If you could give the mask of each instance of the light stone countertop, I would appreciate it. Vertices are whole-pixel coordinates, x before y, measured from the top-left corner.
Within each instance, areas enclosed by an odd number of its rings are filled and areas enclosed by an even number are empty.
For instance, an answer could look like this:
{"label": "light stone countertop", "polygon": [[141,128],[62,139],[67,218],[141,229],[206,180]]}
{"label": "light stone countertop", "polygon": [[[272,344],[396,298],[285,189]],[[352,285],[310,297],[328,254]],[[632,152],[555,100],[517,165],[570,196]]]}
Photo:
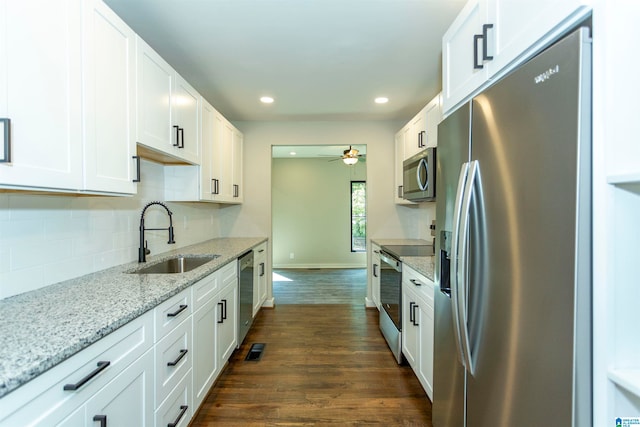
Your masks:
{"label": "light stone countertop", "polygon": [[126,274],[141,267],[137,262],[128,263],[5,299],[0,300],[0,335],[2,342],[0,349],[0,398],[151,309],[235,259],[250,249],[267,240],[266,238],[221,238],[207,241],[148,258],[146,265],[178,255],[220,255],[218,258],[188,272],[179,274]]}
{"label": "light stone countertop", "polygon": [[[416,257],[405,256],[400,258],[403,264],[405,264],[409,266],[432,281],[434,281],[434,266],[435,260],[434,256]],[[380,246],[391,245],[430,245],[431,243],[425,240],[419,239],[371,239],[371,242]]]}

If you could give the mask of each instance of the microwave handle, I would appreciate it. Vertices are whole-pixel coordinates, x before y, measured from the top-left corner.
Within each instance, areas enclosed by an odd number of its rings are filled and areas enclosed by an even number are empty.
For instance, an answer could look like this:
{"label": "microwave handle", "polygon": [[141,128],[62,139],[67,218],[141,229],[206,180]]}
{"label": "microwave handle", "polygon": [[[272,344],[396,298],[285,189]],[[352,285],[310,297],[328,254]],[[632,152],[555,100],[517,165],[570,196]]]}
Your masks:
{"label": "microwave handle", "polygon": [[[428,167],[427,160],[423,157],[420,161],[416,170],[416,177],[418,185],[421,191],[426,191],[428,187]],[[422,170],[424,170],[424,178],[422,178],[421,173]]]}

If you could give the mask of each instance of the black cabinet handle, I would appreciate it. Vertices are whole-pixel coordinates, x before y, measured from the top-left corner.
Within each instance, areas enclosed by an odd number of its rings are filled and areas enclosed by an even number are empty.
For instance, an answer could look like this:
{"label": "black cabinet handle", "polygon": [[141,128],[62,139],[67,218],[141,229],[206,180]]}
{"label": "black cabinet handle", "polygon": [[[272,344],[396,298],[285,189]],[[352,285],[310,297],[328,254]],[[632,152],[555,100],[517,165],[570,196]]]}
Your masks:
{"label": "black cabinet handle", "polygon": [[173,127],[176,131],[176,139],[174,144],[173,142],[173,146],[178,147],[179,145],[179,135],[180,131],[179,130],[179,126],[175,125]]}
{"label": "black cabinet handle", "polygon": [[410,282],[414,284],[416,286],[421,286],[422,284],[414,279],[410,279]]}
{"label": "black cabinet handle", "polygon": [[226,320],[227,318],[227,300],[225,299],[220,300],[223,302],[223,320]]}
{"label": "black cabinet handle", "polygon": [[489,56],[487,53],[488,49],[488,31],[489,29],[493,29],[493,24],[484,24],[483,27],[483,32],[482,36],[483,42],[483,60],[493,60],[493,56]]}
{"label": "black cabinet handle", "polygon": [[188,350],[186,349],[181,349],[180,352],[179,356],[174,360],[167,363],[167,366],[176,366],[185,355],[187,354]]}
{"label": "black cabinet handle", "polygon": [[373,275],[374,277],[378,277],[377,268],[378,268],[378,264],[373,264]]}
{"label": "black cabinet handle", "polygon": [[97,366],[98,367],[78,382],[74,384],[68,384],[64,385],[63,390],[68,391],[72,391],[77,390],[80,388],[90,380],[104,370],[110,365],[110,361],[101,361],[97,362]]}
{"label": "black cabinet handle", "polygon": [[222,307],[221,308],[219,312],[220,314],[220,319],[216,322],[219,323],[219,324],[224,322],[223,314],[224,304],[222,302],[218,302],[218,305]]}
{"label": "black cabinet handle", "polygon": [[260,274],[258,275],[263,276],[265,275],[265,263],[260,263]]}
{"label": "black cabinet handle", "polygon": [[409,305],[409,319],[412,324],[414,323],[413,315],[414,315],[413,307],[415,303],[414,302],[410,302]]}
{"label": "black cabinet handle", "polygon": [[0,157],[0,163],[11,163],[11,129],[10,131],[11,123],[11,119],[7,118],[0,119],[0,123],[4,124],[4,132],[0,134],[0,138],[4,140],[3,144],[4,146],[4,157]]}
{"label": "black cabinet handle", "polygon": [[187,309],[188,305],[184,305],[184,304],[179,306],[178,310],[175,310],[177,311],[171,313],[167,313],[167,317],[176,317],[186,309]]}
{"label": "black cabinet handle", "polygon": [[132,156],[132,157],[136,162],[136,178],[131,181],[135,182],[140,182],[141,172],[141,168],[140,161],[141,163],[140,156],[135,155],[137,156]]}
{"label": "black cabinet handle", "polygon": [[105,415],[96,415],[92,418],[94,422],[99,421],[100,423],[100,427],[107,427],[107,416]]}
{"label": "black cabinet handle", "polygon": [[474,69],[483,69],[483,64],[478,64],[478,40],[484,37],[481,35],[474,35],[473,41],[474,45],[474,50],[473,48],[474,54],[474,60],[473,58],[474,65]]}
{"label": "black cabinet handle", "polygon": [[235,184],[233,184],[233,197],[239,197],[239,185]]}
{"label": "black cabinet handle", "polygon": [[403,196],[403,186],[401,185],[399,186],[398,187],[398,195],[397,193],[398,198],[402,198]]}
{"label": "black cabinet handle", "polygon": [[412,322],[414,326],[419,326],[419,323],[417,322],[417,318],[415,314],[414,310],[419,307],[419,305],[414,303],[413,307],[411,309],[413,315],[412,318],[413,318]]}
{"label": "black cabinet handle", "polygon": [[180,408],[180,413],[179,413],[177,418],[171,423],[168,424],[167,427],[176,427],[179,423],[181,419],[187,411],[188,407],[187,405],[181,405]]}
{"label": "black cabinet handle", "polygon": [[177,147],[180,148],[184,148],[184,128],[180,128],[179,126],[178,130],[178,134],[180,137],[179,141],[178,139],[178,143]]}

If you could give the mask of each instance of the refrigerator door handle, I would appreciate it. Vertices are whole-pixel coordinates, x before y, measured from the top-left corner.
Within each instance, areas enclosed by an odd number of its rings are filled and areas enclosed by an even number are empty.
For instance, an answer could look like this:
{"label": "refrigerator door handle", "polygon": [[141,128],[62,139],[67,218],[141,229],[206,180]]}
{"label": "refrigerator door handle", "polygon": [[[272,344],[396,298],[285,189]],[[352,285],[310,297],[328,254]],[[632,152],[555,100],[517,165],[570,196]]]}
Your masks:
{"label": "refrigerator door handle", "polygon": [[458,292],[459,285],[458,278],[458,273],[460,258],[459,253],[460,249],[459,244],[460,225],[462,213],[462,205],[469,169],[469,163],[463,163],[460,171],[454,207],[453,218],[452,243],[450,261],[450,286],[454,332],[456,341],[456,346],[460,363],[465,367],[465,356],[463,351],[461,325],[458,310],[459,305],[458,300],[459,297]]}
{"label": "refrigerator door handle", "polygon": [[468,275],[468,247],[469,225],[471,203],[475,190],[475,185],[479,172],[479,165],[478,161],[472,161],[469,165],[469,170],[465,185],[464,195],[461,208],[461,218],[457,236],[458,242],[459,259],[459,264],[456,269],[457,276],[456,280],[457,306],[455,310],[458,314],[458,319],[460,330],[460,340],[465,367],[470,374],[474,375],[475,369],[471,353],[469,332],[468,331],[468,308],[467,300],[469,284]]}

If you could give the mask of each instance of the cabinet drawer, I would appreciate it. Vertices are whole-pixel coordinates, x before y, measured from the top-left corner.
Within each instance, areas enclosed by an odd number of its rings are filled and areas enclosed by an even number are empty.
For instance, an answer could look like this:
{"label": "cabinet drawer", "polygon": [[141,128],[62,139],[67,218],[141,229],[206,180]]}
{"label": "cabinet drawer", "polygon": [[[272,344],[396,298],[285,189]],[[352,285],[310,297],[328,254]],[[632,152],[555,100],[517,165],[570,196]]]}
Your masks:
{"label": "cabinet drawer", "polygon": [[186,319],[171,332],[159,342],[155,345],[155,356],[156,364],[155,368],[156,390],[156,405],[159,405],[167,396],[180,380],[192,367],[192,331],[191,318]]}
{"label": "cabinet drawer", "polygon": [[403,265],[402,281],[405,286],[411,287],[419,298],[424,299],[428,306],[433,308],[434,302],[434,283],[430,280],[410,267]]}
{"label": "cabinet drawer", "polygon": [[174,328],[184,320],[189,317],[193,310],[191,298],[191,289],[186,289],[161,304],[154,309],[155,323],[155,342],[157,342],[165,336]]}
{"label": "cabinet drawer", "polygon": [[123,326],[90,346],[2,398],[0,426],[50,425],[55,420],[61,420],[81,405],[130,364],[152,347],[153,339],[153,315],[149,312]]}
{"label": "cabinet drawer", "polygon": [[237,279],[237,261],[235,260],[230,262],[223,267],[218,271],[220,275],[221,289],[227,286]]}
{"label": "cabinet drawer", "polygon": [[186,427],[189,423],[193,415],[194,409],[192,403],[192,397],[191,393],[192,387],[192,371],[189,371],[178,383],[165,400],[157,409],[155,415],[155,426],[162,427],[173,424],[177,427]]}
{"label": "cabinet drawer", "polygon": [[202,279],[192,286],[193,310],[195,312],[214,297],[219,288],[219,277],[220,279],[219,271],[217,271]]}

